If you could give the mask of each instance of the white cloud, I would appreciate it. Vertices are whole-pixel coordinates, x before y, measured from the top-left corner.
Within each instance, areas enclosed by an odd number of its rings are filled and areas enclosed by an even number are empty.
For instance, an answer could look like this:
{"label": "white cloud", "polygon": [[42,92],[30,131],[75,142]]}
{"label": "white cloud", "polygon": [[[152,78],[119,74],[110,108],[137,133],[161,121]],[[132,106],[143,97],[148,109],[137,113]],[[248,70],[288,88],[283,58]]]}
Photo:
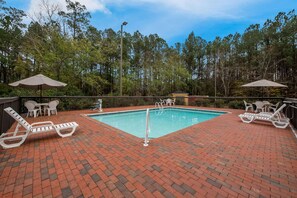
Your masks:
{"label": "white cloud", "polygon": [[[229,0],[225,1],[219,0],[71,0],[73,1],[77,1],[86,6],[87,10],[91,12],[92,16],[91,22],[95,27],[103,29],[112,28],[115,30],[119,29],[120,25],[123,21],[128,21],[128,25],[125,29],[125,31],[132,33],[137,30],[146,35],[153,33],[156,33],[164,39],[170,39],[185,35],[194,30],[199,36],[199,32],[207,31],[209,25],[213,26],[215,21],[245,21],[250,19],[251,14],[257,7],[259,3],[267,2],[269,0]],[[45,0],[31,0],[29,13],[40,12],[40,2]],[[46,0],[52,4],[59,4],[62,9],[65,10],[66,6],[65,0]],[[212,28],[212,32],[216,30],[216,28]]]}
{"label": "white cloud", "polygon": [[166,12],[183,14],[190,15],[201,18],[241,18],[238,15],[242,9],[246,5],[251,5],[256,2],[263,1],[261,0],[229,0],[225,1],[219,0],[103,0],[106,6],[111,5],[116,5],[123,6],[127,5],[132,6],[141,6],[139,5],[148,6],[152,6],[156,9],[166,10]]}
{"label": "white cloud", "polygon": [[92,12],[97,11],[101,11],[105,13],[110,13],[110,11],[109,11],[101,0],[74,0],[78,2],[79,2],[83,5],[85,5],[88,11]]}
{"label": "white cloud", "polygon": [[[44,2],[45,2],[49,5],[58,5],[61,11],[62,10],[66,10],[66,4],[65,0],[31,0],[30,2],[28,11],[29,15],[33,16],[38,13],[46,11],[45,10],[43,1]],[[104,2],[103,4],[101,0],[73,0],[73,2],[76,1],[80,3],[81,5],[85,5],[88,11],[92,12],[99,11],[106,13],[110,13],[110,11],[105,7]]]}
{"label": "white cloud", "polygon": [[[111,13],[108,7],[114,5],[122,7],[131,6],[139,7],[144,10],[146,6],[172,13],[187,14],[195,17],[204,18],[240,18],[236,12],[240,11],[242,7],[248,4],[252,4],[258,0],[230,0],[226,1],[218,0],[72,0],[79,2],[83,5],[85,5],[88,11],[93,12],[99,11],[107,14]],[[40,6],[43,0],[31,0],[28,12],[30,14],[36,13],[42,10]],[[59,4],[64,11],[66,8],[66,4],[64,0],[45,0],[52,4]]]}
{"label": "white cloud", "polygon": [[[156,33],[163,38],[167,40],[184,35],[188,34],[192,31],[195,31],[199,36],[199,32],[207,31],[208,26],[204,24],[213,25],[213,21],[244,21],[249,18],[250,12],[250,8],[255,6],[255,3],[261,2],[266,0],[229,0],[225,1],[219,0],[103,0],[107,8],[119,8],[111,10],[129,11],[132,7],[133,13],[126,12],[122,15],[116,27],[124,20],[129,22],[129,24],[125,29],[131,32],[137,30],[146,35],[153,33]],[[108,20],[105,25],[108,27],[112,21]]]}

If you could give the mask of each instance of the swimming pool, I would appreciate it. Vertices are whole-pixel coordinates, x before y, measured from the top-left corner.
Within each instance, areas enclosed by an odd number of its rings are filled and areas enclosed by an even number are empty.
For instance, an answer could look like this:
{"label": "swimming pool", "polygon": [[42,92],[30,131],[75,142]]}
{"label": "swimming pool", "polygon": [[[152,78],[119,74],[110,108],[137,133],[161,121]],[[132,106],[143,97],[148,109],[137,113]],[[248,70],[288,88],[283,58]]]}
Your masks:
{"label": "swimming pool", "polygon": [[[225,113],[225,112],[208,111],[200,110],[177,108],[164,108],[163,110],[155,109],[150,109],[150,131],[149,138],[157,138],[168,134],[185,128],[211,119],[221,115]],[[143,138],[145,134],[146,118],[146,110],[139,110],[137,111],[129,111],[123,112],[109,113],[97,115],[89,115],[89,117],[123,131],[138,137]]]}

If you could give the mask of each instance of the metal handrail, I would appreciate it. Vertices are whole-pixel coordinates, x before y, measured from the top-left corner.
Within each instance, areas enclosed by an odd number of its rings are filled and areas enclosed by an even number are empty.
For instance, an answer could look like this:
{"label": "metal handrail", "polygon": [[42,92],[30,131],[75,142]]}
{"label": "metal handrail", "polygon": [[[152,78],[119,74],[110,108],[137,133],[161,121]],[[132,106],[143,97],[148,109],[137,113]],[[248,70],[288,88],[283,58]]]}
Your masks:
{"label": "metal handrail", "polygon": [[148,108],[146,111],[146,124],[145,137],[143,146],[148,146],[149,140],[150,124],[149,126],[150,120],[150,113]]}

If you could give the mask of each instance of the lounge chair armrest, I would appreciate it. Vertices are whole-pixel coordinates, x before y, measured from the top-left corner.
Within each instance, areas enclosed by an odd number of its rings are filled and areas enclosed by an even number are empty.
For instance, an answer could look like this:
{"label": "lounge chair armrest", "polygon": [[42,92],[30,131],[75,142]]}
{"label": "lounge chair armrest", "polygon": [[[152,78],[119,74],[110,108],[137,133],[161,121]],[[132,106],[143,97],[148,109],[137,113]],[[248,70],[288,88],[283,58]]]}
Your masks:
{"label": "lounge chair armrest", "polygon": [[23,134],[27,132],[28,131],[23,130],[21,131],[16,132],[18,133],[12,132],[7,132],[0,135],[0,138],[4,138],[8,136],[8,137],[11,136],[21,136],[16,134]]}
{"label": "lounge chair armrest", "polygon": [[36,122],[31,124],[31,126],[42,125],[53,125],[55,124],[51,121],[46,121],[42,122]]}

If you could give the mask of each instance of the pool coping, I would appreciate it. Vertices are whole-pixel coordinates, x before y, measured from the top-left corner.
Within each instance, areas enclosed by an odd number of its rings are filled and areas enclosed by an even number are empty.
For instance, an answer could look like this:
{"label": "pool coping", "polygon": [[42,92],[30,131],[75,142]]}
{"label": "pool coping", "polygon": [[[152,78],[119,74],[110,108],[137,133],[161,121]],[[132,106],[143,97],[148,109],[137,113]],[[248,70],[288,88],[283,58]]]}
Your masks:
{"label": "pool coping", "polygon": [[[143,137],[139,137],[127,132],[120,129],[99,121],[95,119],[91,118],[92,116],[103,115],[107,115],[119,113],[135,112],[140,111],[145,111],[148,109],[159,109],[155,107],[151,107],[153,108],[148,108],[142,109],[144,108],[139,109],[125,110],[121,111],[103,112],[99,112],[91,114],[81,114],[81,116],[98,124],[101,124],[111,129],[116,130],[134,138],[136,138],[142,140],[145,138]],[[180,107],[174,106],[167,106],[163,108],[171,108],[180,109],[191,110],[208,112],[212,112],[223,113],[220,115],[216,117],[219,117],[228,114],[232,114],[232,112],[228,111],[224,111],[204,109],[200,109],[195,107],[191,108]],[[201,123],[197,123],[197,124],[192,125],[182,129],[177,130],[163,136],[162,136],[155,138],[150,137],[149,139],[151,140],[156,139],[154,140],[158,139],[172,135],[178,132],[181,132],[186,129],[194,126],[199,124]],[[216,118],[215,116],[214,120]],[[205,121],[206,122],[210,120]]]}
{"label": "pool coping", "polygon": [[[142,111],[146,111],[148,109],[152,109],[154,110],[159,108],[156,107],[154,108],[139,109],[127,110],[120,111],[106,112],[99,112],[91,114],[81,114],[84,116],[89,117],[99,115],[104,115],[120,113],[131,112]],[[167,106],[165,107],[164,108],[164,109],[171,108],[181,109],[192,110],[208,112],[214,112],[226,114],[229,113],[233,113],[228,111],[211,110],[202,109],[196,108],[188,108],[173,106]]]}

